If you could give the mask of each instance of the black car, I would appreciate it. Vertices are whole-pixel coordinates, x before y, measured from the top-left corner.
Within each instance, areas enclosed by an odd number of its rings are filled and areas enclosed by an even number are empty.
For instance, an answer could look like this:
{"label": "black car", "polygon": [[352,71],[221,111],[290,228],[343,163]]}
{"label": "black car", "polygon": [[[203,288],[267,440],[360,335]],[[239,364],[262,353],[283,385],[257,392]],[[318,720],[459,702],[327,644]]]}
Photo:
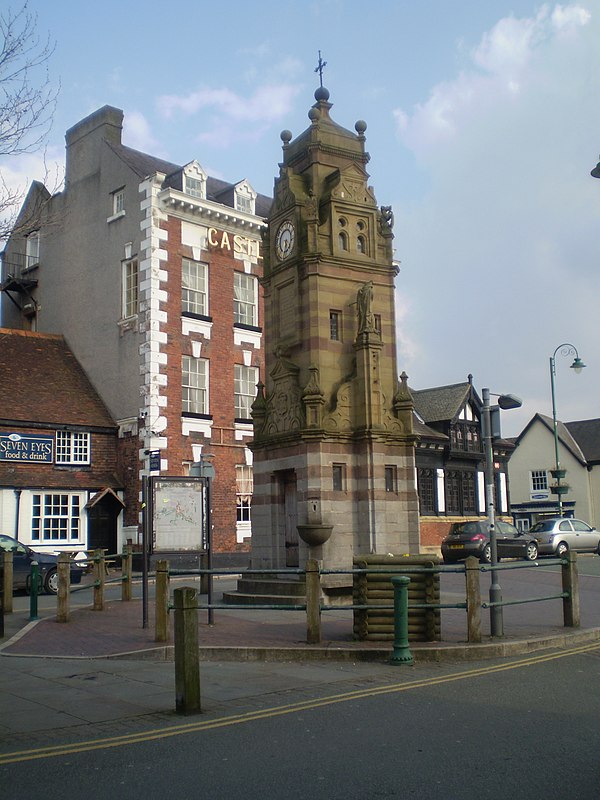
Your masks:
{"label": "black car", "polygon": [[[445,563],[453,563],[471,556],[475,556],[483,563],[491,563],[491,546],[489,536],[489,525],[487,521],[469,521],[453,523],[449,535],[442,541],[441,548],[442,556]],[[511,524],[501,521],[496,521],[495,526],[498,558],[521,558],[532,561],[538,558],[538,547],[534,536],[521,532]]]}
{"label": "black car", "polygon": [[[13,551],[13,589],[30,589],[31,562],[36,560],[39,566],[40,587],[48,593],[57,594],[58,586],[57,563],[58,559],[56,555],[38,552],[8,536],[0,534],[0,551]],[[75,562],[71,562],[70,575],[70,583],[81,583],[83,569]]]}

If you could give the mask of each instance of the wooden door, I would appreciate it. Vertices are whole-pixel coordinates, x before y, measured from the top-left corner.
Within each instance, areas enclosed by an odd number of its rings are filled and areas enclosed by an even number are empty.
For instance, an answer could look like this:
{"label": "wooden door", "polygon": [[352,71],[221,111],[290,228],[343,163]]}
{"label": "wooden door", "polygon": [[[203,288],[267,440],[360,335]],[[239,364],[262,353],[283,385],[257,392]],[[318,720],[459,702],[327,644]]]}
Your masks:
{"label": "wooden door", "polygon": [[108,555],[117,553],[117,517],[120,510],[115,504],[103,499],[91,508],[88,509],[88,549],[92,550],[97,549],[105,549]]}

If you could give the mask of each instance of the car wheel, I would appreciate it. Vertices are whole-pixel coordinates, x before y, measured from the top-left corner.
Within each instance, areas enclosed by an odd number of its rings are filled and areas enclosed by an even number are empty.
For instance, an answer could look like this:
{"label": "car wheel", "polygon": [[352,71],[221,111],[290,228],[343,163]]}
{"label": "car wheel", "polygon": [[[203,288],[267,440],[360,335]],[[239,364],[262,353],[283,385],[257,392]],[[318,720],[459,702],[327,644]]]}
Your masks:
{"label": "car wheel", "polygon": [[482,549],[480,556],[480,561],[487,564],[491,563],[491,546],[488,542]]}
{"label": "car wheel", "polygon": [[560,542],[557,546],[555,550],[556,557],[560,558],[564,558],[569,550],[568,545],[564,542]]}
{"label": "car wheel", "polygon": [[56,569],[50,569],[46,574],[44,581],[44,587],[45,591],[49,594],[58,594],[58,577]]}
{"label": "car wheel", "polygon": [[538,548],[536,542],[531,542],[527,545],[525,558],[529,561],[535,561],[538,557]]}

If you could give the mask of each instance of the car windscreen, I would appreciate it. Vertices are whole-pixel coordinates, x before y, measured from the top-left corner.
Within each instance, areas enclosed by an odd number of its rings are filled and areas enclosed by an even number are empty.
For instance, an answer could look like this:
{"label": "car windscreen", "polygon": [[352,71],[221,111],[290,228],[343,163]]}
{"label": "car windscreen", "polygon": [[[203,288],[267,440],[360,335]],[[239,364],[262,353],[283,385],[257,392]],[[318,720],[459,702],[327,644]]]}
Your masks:
{"label": "car windscreen", "polygon": [[485,530],[481,523],[477,522],[467,522],[463,523],[455,523],[451,526],[450,535],[463,535],[470,534],[485,533]]}
{"label": "car windscreen", "polygon": [[540,521],[533,525],[530,529],[530,533],[535,533],[549,531],[553,530],[555,523],[552,521]]}

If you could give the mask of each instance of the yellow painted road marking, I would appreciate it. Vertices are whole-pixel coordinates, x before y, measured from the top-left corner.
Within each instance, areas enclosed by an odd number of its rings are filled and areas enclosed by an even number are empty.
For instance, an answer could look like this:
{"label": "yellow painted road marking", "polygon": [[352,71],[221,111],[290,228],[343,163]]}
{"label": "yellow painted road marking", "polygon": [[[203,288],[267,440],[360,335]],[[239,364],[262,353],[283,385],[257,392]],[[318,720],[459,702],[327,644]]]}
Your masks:
{"label": "yellow painted road marking", "polygon": [[447,675],[367,688],[255,711],[208,720],[198,721],[114,737],[88,740],[83,742],[48,746],[35,749],[17,751],[0,755],[0,765],[61,756],[146,742],[181,735],[231,726],[291,714],[344,702],[438,685],[531,666],[600,649],[600,643],[597,642],[557,652],[528,657],[510,663],[474,668]]}

